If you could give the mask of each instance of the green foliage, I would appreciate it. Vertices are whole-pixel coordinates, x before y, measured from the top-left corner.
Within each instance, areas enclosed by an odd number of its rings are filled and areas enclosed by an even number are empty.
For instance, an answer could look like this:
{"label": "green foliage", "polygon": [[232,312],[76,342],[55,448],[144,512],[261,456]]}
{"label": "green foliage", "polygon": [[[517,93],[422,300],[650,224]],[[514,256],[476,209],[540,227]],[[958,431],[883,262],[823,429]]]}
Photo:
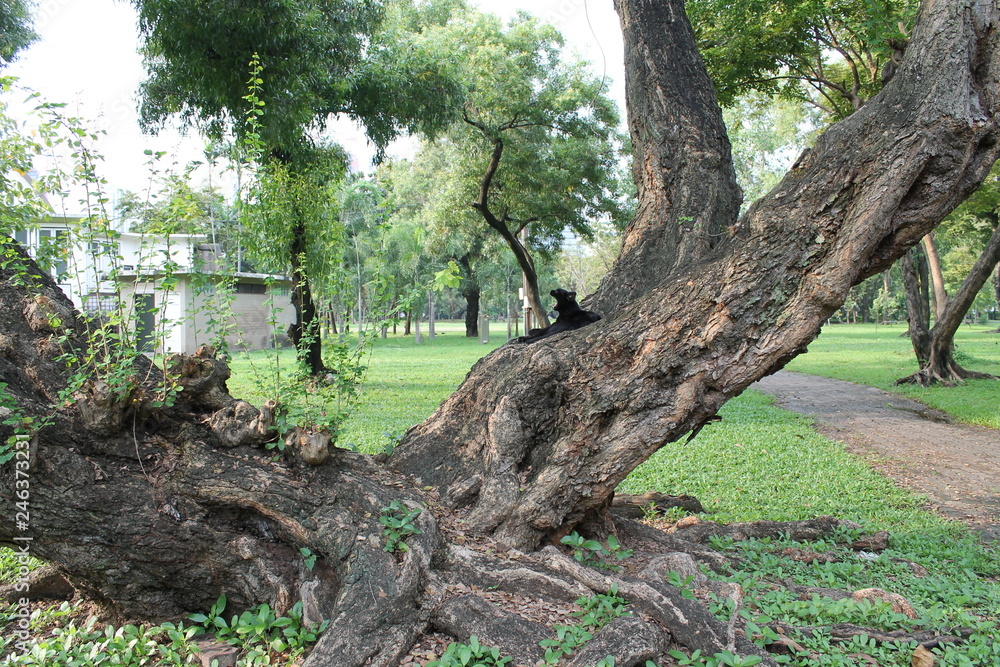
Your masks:
{"label": "green foliage", "polygon": [[19,52],[23,50],[36,40],[38,36],[35,32],[32,25],[33,21],[32,12],[35,4],[27,0],[5,0],[0,6],[0,68],[15,60]]}
{"label": "green foliage", "polygon": [[[148,78],[142,85],[141,117],[146,127],[157,127],[174,114],[206,129],[211,136],[221,136],[230,128],[238,138],[254,131],[269,150],[297,146],[310,128],[322,128],[332,114],[345,114],[364,124],[371,140],[382,149],[400,130],[423,131],[439,126],[451,115],[446,102],[458,93],[455,87],[414,35],[391,25],[393,3],[376,0],[295,0],[279,3],[247,3],[237,0],[213,0],[207,5],[197,0],[132,0],[138,11]],[[257,54],[267,74],[259,96],[269,110],[258,128],[252,128],[244,114],[246,64]]]}
{"label": "green foliage", "polygon": [[[855,531],[845,531],[831,539],[802,544],[787,540],[750,540],[736,543],[728,539],[713,540],[713,546],[739,558],[734,571],[723,578],[743,586],[747,606],[740,612],[748,637],[763,647],[780,637],[765,625],[777,620],[793,625],[826,625],[850,623],[889,630],[927,631],[945,634],[960,626],[972,629],[972,635],[962,644],[944,644],[932,650],[941,665],[990,664],[997,654],[1000,627],[996,613],[1000,600],[1000,587],[997,583],[998,561],[994,550],[976,542],[973,536],[940,529],[917,532],[894,533],[887,550],[875,556],[861,557],[846,545],[859,536]],[[824,629],[795,634],[792,638],[807,650],[823,656],[823,665],[855,665],[852,656],[860,652],[870,656],[881,664],[908,665],[915,645],[911,642],[877,642],[862,634],[846,642],[836,641]],[[814,595],[805,600],[785,587],[788,582],[798,585],[837,589],[849,592],[864,588],[880,588],[900,594],[910,602],[919,615],[915,620],[893,611],[888,602],[829,598]],[[782,557],[781,550],[791,547],[832,554],[839,559],[834,562],[801,562]],[[785,664],[807,667],[815,663],[811,654],[791,656]],[[716,603],[713,607],[720,618],[727,619],[733,614],[730,604]],[[914,569],[919,566],[928,571],[915,576]]]}
{"label": "green foliage", "polygon": [[727,403],[720,412],[723,421],[705,428],[693,441],[682,445],[678,443],[665,446],[636,469],[618,488],[623,493],[643,493],[652,488],[697,496],[713,520],[723,522],[765,520],[802,520],[825,514],[890,528],[903,524],[935,525],[930,516],[920,511],[920,500],[901,490],[890,481],[870,469],[862,459],[846,455],[843,444],[831,441],[816,433],[809,419],[774,407],[772,398],[753,392],[747,392]]}
{"label": "green foliage", "polygon": [[421,508],[408,508],[401,501],[395,500],[388,506],[382,508],[379,520],[383,527],[382,533],[386,543],[383,549],[388,552],[406,552],[409,548],[405,541],[410,536],[420,534],[420,530],[413,524],[421,512]]}
{"label": "green foliage", "polygon": [[598,541],[585,539],[575,531],[564,537],[559,541],[571,548],[574,559],[586,565],[614,571],[620,571],[622,567],[608,560],[612,558],[619,561],[631,556],[633,551],[629,549],[623,549],[615,535],[609,535],[605,545]]}
{"label": "green foliage", "polygon": [[227,603],[227,597],[223,594],[206,614],[191,614],[188,619],[195,623],[195,634],[211,633],[220,640],[240,647],[244,650],[239,662],[240,667],[254,667],[274,664],[277,656],[285,656],[290,664],[304,653],[305,649],[316,642],[328,625],[327,620],[315,627],[303,625],[301,601],[293,605],[286,616],[279,616],[266,604],[233,616],[227,621],[223,616]]}
{"label": "green foliage", "polygon": [[[710,656],[703,656],[700,650],[696,650],[689,655],[677,650],[672,650],[667,653],[676,660],[678,666],[705,667],[751,667],[758,664],[763,660],[760,656],[740,656],[729,651],[718,652]],[[647,661],[647,667],[651,664]]]}
{"label": "green foliage", "polygon": [[[0,653],[7,656],[2,664],[12,667],[50,667],[54,665],[100,667],[116,665],[142,666],[177,666],[198,664],[192,637],[198,633],[197,628],[167,623],[151,627],[128,624],[117,628],[110,625],[99,629],[96,616],[91,616],[80,626],[74,621],[59,625],[52,630],[51,634],[31,643],[27,650],[11,653],[12,645],[10,638],[3,638]],[[67,602],[54,611],[32,611],[30,626],[37,630],[44,624],[58,623],[76,611]],[[0,612],[0,623],[6,625],[12,620]]]}
{"label": "green foliage", "polygon": [[609,592],[589,597],[581,597],[575,602],[583,608],[573,614],[579,618],[575,625],[558,624],[553,626],[556,638],[543,640],[539,643],[545,650],[545,665],[557,665],[565,656],[569,656],[591,639],[598,630],[615,618],[629,614],[626,610],[627,601],[618,596],[617,585],[613,585]]}
{"label": "green foliage", "polygon": [[449,644],[445,652],[437,659],[426,663],[426,667],[489,667],[493,666],[502,667],[513,660],[508,657],[503,657],[497,649],[480,645],[476,636],[471,635],[468,644],[454,642]]}
{"label": "green foliage", "polygon": [[906,39],[906,26],[912,25],[917,5],[916,0],[781,0],[777,2],[761,3],[754,0],[691,0],[685,4],[702,54],[724,107],[751,91],[814,103],[834,120],[849,115],[881,88],[883,67],[893,58],[895,49],[890,42],[901,43]]}

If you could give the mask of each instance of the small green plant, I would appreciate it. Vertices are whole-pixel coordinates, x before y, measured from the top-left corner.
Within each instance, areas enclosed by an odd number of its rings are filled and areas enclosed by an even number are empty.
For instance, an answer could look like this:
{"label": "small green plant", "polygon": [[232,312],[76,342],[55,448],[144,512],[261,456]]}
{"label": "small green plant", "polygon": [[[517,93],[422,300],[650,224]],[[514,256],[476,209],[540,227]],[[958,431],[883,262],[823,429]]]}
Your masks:
{"label": "small green plant", "polygon": [[468,644],[455,642],[451,643],[440,657],[427,663],[425,667],[489,667],[493,666],[502,667],[512,660],[512,658],[502,656],[498,649],[484,646],[479,643],[476,636],[472,634]]}
{"label": "small green plant", "polygon": [[695,599],[694,594],[690,591],[688,587],[694,579],[694,577],[690,575],[682,579],[679,573],[673,571],[666,573],[666,582],[679,589],[682,596],[688,599]]}
{"label": "small green plant", "polygon": [[[711,656],[703,656],[700,650],[695,650],[690,656],[680,651],[672,650],[667,653],[676,660],[678,665],[684,667],[751,667],[760,663],[763,659],[757,655],[745,656],[740,656],[729,651],[718,652]],[[650,663],[646,662],[648,667]]]}
{"label": "small green plant", "polygon": [[561,539],[561,543],[571,547],[573,558],[583,564],[590,566],[613,571],[620,571],[621,567],[608,561],[612,558],[618,561],[624,560],[632,555],[633,550],[622,548],[617,538],[613,535],[609,535],[605,546],[596,540],[587,540],[575,531]]}
{"label": "small green plant", "polygon": [[195,634],[207,633],[213,634],[220,640],[243,648],[244,654],[239,663],[244,667],[261,667],[275,664],[277,656],[287,656],[290,662],[303,654],[306,648],[316,641],[329,624],[326,620],[318,626],[303,624],[301,601],[296,603],[285,616],[278,616],[266,603],[237,615],[233,615],[228,622],[222,615],[227,604],[227,597],[222,594],[207,614],[193,614],[187,618],[197,624]]}
{"label": "small green plant", "polygon": [[557,665],[563,657],[568,656],[592,638],[593,634],[581,626],[577,625],[560,625],[553,626],[556,633],[555,639],[547,639],[540,642],[541,647],[545,648],[545,665]]}
{"label": "small green plant", "polygon": [[387,507],[383,507],[379,521],[383,526],[383,537],[387,540],[383,550],[390,552],[405,552],[409,549],[404,540],[413,535],[417,535],[421,532],[413,523],[422,511],[418,508],[408,508],[400,501],[394,500]]}
{"label": "small green plant", "polygon": [[310,549],[304,547],[299,549],[300,554],[304,557],[304,565],[308,570],[312,571],[315,565],[317,559],[317,555],[313,553]]}
{"label": "small green plant", "polygon": [[[545,650],[545,665],[555,665],[565,656],[569,656],[593,637],[594,633],[615,618],[629,614],[626,610],[627,601],[618,596],[617,585],[613,585],[608,592],[589,597],[581,597],[575,602],[583,608],[573,614],[579,618],[575,625],[558,625],[552,626],[556,633],[556,638],[543,640],[540,644]],[[613,660],[608,664],[608,656],[601,663],[613,665]]]}

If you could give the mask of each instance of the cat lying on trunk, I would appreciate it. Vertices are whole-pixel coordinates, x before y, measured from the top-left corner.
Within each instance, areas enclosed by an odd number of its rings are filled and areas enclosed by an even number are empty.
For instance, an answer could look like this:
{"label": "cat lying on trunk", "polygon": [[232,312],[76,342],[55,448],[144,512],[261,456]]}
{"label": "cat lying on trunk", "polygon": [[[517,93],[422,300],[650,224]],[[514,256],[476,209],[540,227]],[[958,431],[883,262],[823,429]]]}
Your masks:
{"label": "cat lying on trunk", "polygon": [[529,330],[525,336],[514,339],[514,342],[531,343],[562,332],[575,330],[597,321],[602,317],[594,312],[582,309],[576,301],[576,293],[559,288],[549,292],[556,300],[555,310],[558,314],[556,321],[544,328],[537,328]]}

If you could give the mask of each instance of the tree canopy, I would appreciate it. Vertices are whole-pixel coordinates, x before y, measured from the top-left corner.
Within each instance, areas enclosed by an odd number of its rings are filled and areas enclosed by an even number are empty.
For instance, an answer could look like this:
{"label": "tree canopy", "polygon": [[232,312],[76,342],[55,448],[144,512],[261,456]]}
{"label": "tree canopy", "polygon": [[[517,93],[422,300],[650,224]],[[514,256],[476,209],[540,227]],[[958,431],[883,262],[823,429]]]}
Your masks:
{"label": "tree canopy", "polygon": [[836,120],[849,115],[882,88],[884,72],[888,77],[895,71],[906,45],[918,3],[914,0],[779,0],[775,2],[711,0],[692,0],[685,5],[695,29],[700,49],[724,107],[730,105],[751,90],[812,102]]}
{"label": "tree canopy", "polygon": [[247,121],[246,83],[251,60],[256,56],[263,67],[261,98],[267,111],[260,124],[261,141],[270,149],[290,151],[309,130],[322,129],[332,116],[343,114],[360,122],[380,150],[401,131],[431,131],[452,117],[457,87],[442,73],[434,55],[418,48],[413,35],[394,26],[385,29],[387,15],[396,16],[405,10],[403,0],[260,0],[249,4],[235,0],[212,0],[208,3],[190,0],[133,0],[138,10],[148,77],[141,87],[141,118],[144,126],[153,130],[175,114],[217,136],[230,129],[241,137],[250,130]]}
{"label": "tree canopy", "polygon": [[[456,223],[486,225],[506,242],[524,273],[533,307],[543,323],[545,310],[538,295],[538,282],[532,254],[540,253],[550,257],[560,247],[566,230],[590,238],[592,220],[613,219],[622,225],[628,210],[622,199],[618,171],[621,139],[617,134],[618,113],[602,81],[588,72],[585,64],[565,55],[562,38],[555,29],[522,12],[506,26],[495,16],[468,9],[444,25],[425,31],[424,38],[452,64],[452,75],[465,90],[460,120],[438,139],[424,143],[419,157],[442,165],[441,181],[448,198],[445,206]],[[472,223],[470,204],[479,223]]]}
{"label": "tree canopy", "polygon": [[38,38],[33,28],[33,10],[31,0],[5,0],[0,6],[0,69],[17,58],[19,52],[26,48]]}

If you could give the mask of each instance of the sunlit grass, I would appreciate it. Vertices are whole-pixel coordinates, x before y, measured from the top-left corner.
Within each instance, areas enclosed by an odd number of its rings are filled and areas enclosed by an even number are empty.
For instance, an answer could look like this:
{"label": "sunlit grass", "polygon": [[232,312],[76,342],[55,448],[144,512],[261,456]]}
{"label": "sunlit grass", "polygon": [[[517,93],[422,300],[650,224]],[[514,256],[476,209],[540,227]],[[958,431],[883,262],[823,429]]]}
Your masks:
{"label": "sunlit grass", "polygon": [[[378,339],[364,361],[367,368],[358,403],[339,434],[338,445],[372,453],[377,452],[394,442],[410,427],[426,419],[458,386],[476,361],[506,341],[506,324],[492,323],[490,342],[486,344],[465,337],[463,324],[459,322],[438,322],[435,339],[429,339],[424,323],[422,342],[418,345],[413,336],[388,335],[386,339]],[[228,384],[231,394],[258,405],[268,398],[269,373],[275,357],[273,352],[264,351],[235,356],[231,364],[233,377]],[[281,366],[290,370],[294,361],[292,350],[282,350],[278,356]]]}
{"label": "sunlit grass", "polygon": [[773,406],[771,398],[751,390],[726,404],[720,412],[723,421],[706,426],[690,444],[680,441],[666,445],[632,473],[619,488],[624,493],[641,493],[651,490],[672,494],[689,494],[698,498],[712,519],[722,522],[766,520],[802,520],[826,514],[888,529],[940,526],[942,522],[920,509],[921,499],[899,488],[871,469],[863,459],[847,452],[843,444],[829,440],[812,430],[811,420]]}
{"label": "sunlit grass", "polygon": [[[818,338],[809,347],[808,353],[799,356],[788,365],[788,369],[869,385],[901,394],[953,415],[961,421],[1000,429],[1000,382],[989,380],[975,380],[956,387],[936,387],[923,388],[910,385],[894,386],[894,382],[917,371],[918,367],[909,339],[905,336],[906,325],[837,324],[826,326]],[[966,369],[1000,375],[1000,334],[992,333],[999,323],[993,322],[989,325],[963,325],[956,336],[956,357]]]}

